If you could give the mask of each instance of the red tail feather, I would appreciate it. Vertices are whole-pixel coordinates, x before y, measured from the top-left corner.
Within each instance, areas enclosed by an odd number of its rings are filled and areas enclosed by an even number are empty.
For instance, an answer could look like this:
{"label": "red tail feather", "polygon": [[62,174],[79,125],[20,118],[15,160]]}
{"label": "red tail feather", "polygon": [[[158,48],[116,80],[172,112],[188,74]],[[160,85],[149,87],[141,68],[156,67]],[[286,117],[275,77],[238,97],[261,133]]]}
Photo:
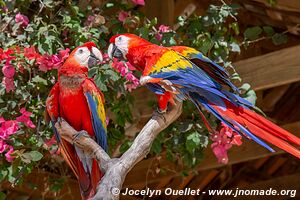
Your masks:
{"label": "red tail feather", "polygon": [[242,107],[237,107],[228,101],[224,100],[227,108],[225,111],[217,106],[216,105],[212,105],[221,115],[231,119],[237,122],[245,127],[249,130],[255,135],[268,142],[299,158],[300,158],[300,151],[289,143],[292,143],[300,146],[300,138],[292,134],[278,126],[256,113],[250,110],[246,109]]}
{"label": "red tail feather", "polygon": [[[97,162],[94,158],[93,160],[92,167],[91,175],[92,174],[91,180],[92,186],[94,192],[95,193],[99,182],[101,179],[103,175],[103,174],[100,170]],[[96,194],[93,194],[93,195],[94,196]]]}
{"label": "red tail feather", "polygon": [[62,139],[61,143],[60,144],[61,152],[63,156],[71,168],[77,178],[79,183],[82,196],[83,199],[88,199],[94,196],[95,194],[98,183],[101,179],[103,175],[98,165],[97,161],[94,158],[92,162],[92,167],[91,174],[86,173],[82,164],[82,163],[76,154],[76,152],[74,148],[74,146]]}

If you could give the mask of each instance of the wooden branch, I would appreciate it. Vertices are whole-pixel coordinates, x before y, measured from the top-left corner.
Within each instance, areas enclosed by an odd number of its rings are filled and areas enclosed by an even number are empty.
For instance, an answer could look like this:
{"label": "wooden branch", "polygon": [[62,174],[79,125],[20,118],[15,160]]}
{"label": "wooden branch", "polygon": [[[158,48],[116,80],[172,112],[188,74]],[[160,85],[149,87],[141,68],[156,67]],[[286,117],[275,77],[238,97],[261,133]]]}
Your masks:
{"label": "wooden branch", "polygon": [[103,172],[107,171],[108,165],[109,164],[111,159],[107,153],[91,138],[89,136],[85,131],[82,131],[78,132],[69,125],[64,119],[60,118],[59,119],[58,121],[55,125],[56,128],[62,138],[63,138],[70,143],[71,143],[84,150],[85,154],[89,155],[97,160],[101,170]]}
{"label": "wooden branch", "polygon": [[152,117],[144,127],[134,141],[131,147],[119,158],[115,158],[111,159],[101,147],[92,139],[88,135],[85,131],[80,131],[78,132],[71,127],[67,122],[61,119],[55,125],[62,138],[66,139],[69,142],[84,150],[86,154],[98,160],[98,163],[105,174],[102,178],[98,186],[97,191],[93,199],[107,199],[112,200],[119,199],[119,195],[125,178],[127,174],[133,167],[137,163],[145,157],[149,152],[152,144],[157,135],[166,128],[179,117],[182,111],[182,104],[177,102],[177,103],[171,110],[164,114],[159,114],[155,112]]}

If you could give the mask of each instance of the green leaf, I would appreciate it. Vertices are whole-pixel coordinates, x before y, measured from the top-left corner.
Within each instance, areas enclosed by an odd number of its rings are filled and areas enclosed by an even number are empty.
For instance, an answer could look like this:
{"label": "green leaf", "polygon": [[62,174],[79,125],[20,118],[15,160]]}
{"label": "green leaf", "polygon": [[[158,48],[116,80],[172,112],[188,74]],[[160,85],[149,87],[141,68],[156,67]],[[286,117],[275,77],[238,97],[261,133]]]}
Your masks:
{"label": "green leaf", "polygon": [[199,49],[200,49],[200,50],[203,54],[207,54],[210,49],[212,48],[214,43],[213,42],[210,38],[205,38],[204,41],[202,37],[200,40],[202,40],[202,44]]}
{"label": "green leaf", "polygon": [[36,76],[33,78],[32,79],[33,82],[38,83],[45,85],[49,85],[47,84],[47,80],[44,79],[37,75],[38,76]]}
{"label": "green leaf", "polygon": [[38,161],[42,159],[43,156],[44,155],[37,151],[32,151],[30,152],[29,153],[31,157],[31,160],[34,161]]}
{"label": "green leaf", "polygon": [[200,134],[198,132],[194,132],[192,133],[187,137],[186,144],[186,148],[188,151],[188,152],[192,153],[197,146],[200,145]]}
{"label": "green leaf", "polygon": [[107,3],[106,6],[108,8],[113,7],[115,5],[112,3]]}
{"label": "green leaf", "polygon": [[273,44],[278,45],[279,45],[283,44],[287,42],[288,38],[285,34],[276,33],[272,36],[272,40]]}
{"label": "green leaf", "polygon": [[162,149],[161,142],[157,139],[155,139],[152,145],[151,150],[153,152],[156,154],[159,154],[160,153]]}
{"label": "green leaf", "polygon": [[248,91],[247,91],[244,98],[250,102],[254,105],[255,105],[257,98],[256,94],[254,90],[250,90]]}
{"label": "green leaf", "polygon": [[271,6],[275,6],[277,4],[277,0],[267,0],[267,1]]}
{"label": "green leaf", "polygon": [[106,92],[108,90],[107,87],[103,82],[101,78],[101,76],[96,76],[95,78],[95,82],[98,87],[99,87],[101,91]]}
{"label": "green leaf", "polygon": [[235,35],[239,35],[240,32],[238,23],[237,22],[233,22],[235,23],[230,24],[230,26],[234,31]]}
{"label": "green leaf", "polygon": [[184,122],[179,125],[178,130],[183,133],[188,131],[192,128],[194,124],[192,123],[190,122],[192,121],[186,121],[188,122]]}
{"label": "green leaf", "polygon": [[6,198],[6,194],[5,194],[2,192],[0,192],[0,200],[5,200]]}
{"label": "green leaf", "polygon": [[229,44],[230,49],[232,52],[236,52],[240,53],[241,50],[239,45],[236,43],[234,42]]}
{"label": "green leaf", "polygon": [[54,5],[52,0],[44,0],[43,3],[46,7],[53,8]]}
{"label": "green leaf", "polygon": [[262,29],[258,26],[254,26],[256,27],[247,28],[244,33],[244,35],[245,39],[253,40],[257,39],[262,32]]}
{"label": "green leaf", "polygon": [[132,145],[132,141],[126,140],[120,147],[119,151],[122,153],[123,153],[128,150],[131,145]]}
{"label": "green leaf", "polygon": [[7,176],[8,172],[6,169],[4,169],[0,171],[0,182],[2,182],[5,178]]}
{"label": "green leaf", "polygon": [[242,81],[242,80],[238,73],[237,74],[236,72],[232,74],[231,79],[232,80],[236,80],[240,82]]}
{"label": "green leaf", "polygon": [[244,91],[248,91],[251,87],[249,83],[245,83],[239,88]]}
{"label": "green leaf", "polygon": [[263,26],[263,31],[268,35],[266,36],[271,37],[273,34],[274,36],[275,31],[274,30],[271,26]]}

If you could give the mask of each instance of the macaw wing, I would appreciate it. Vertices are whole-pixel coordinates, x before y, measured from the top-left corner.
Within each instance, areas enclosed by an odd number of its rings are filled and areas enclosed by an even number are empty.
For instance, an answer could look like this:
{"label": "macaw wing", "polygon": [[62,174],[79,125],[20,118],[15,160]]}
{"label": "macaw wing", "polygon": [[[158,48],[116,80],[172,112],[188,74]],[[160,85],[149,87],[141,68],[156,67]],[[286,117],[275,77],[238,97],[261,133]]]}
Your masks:
{"label": "macaw wing", "polygon": [[[252,104],[243,99],[237,95],[232,94],[222,89],[221,84],[211,77],[206,71],[199,67],[194,64],[193,62],[174,50],[169,49],[164,52],[156,62],[151,61],[147,61],[147,63],[152,63],[152,66],[145,66],[146,73],[144,71],[140,81],[146,80],[147,86],[151,84],[151,89],[161,93],[161,88],[167,91],[172,93],[176,96],[178,100],[183,100],[187,98],[190,94],[194,92],[198,93],[201,92],[204,97],[213,99],[212,103],[213,102],[219,105],[224,104],[220,97],[234,103],[237,102],[244,104],[248,106],[252,106]],[[162,88],[152,86],[157,84]]]}
{"label": "macaw wing", "polygon": [[87,100],[91,116],[93,129],[95,134],[96,141],[106,152],[108,147],[107,144],[107,138],[106,121],[106,117],[104,107],[104,99],[103,95],[92,80],[90,79],[86,79],[82,85],[83,91]]}
{"label": "macaw wing", "polygon": [[207,73],[214,79],[220,83],[228,86],[234,90],[234,91],[239,92],[239,90],[236,86],[231,83],[229,73],[224,69],[226,68],[222,67],[205,56],[200,52],[193,48],[184,46],[173,46],[169,48],[179,53],[188,59]]}
{"label": "macaw wing", "polygon": [[182,94],[183,90],[193,90],[199,88],[212,92],[225,97],[220,91],[222,88],[222,86],[212,78],[203,70],[186,58],[178,53],[172,50],[166,50],[156,62],[151,61],[151,60],[146,63],[155,63],[150,66],[146,66],[145,70],[142,77],[141,76],[141,80],[148,76],[152,78],[146,83],[158,84],[167,91],[178,94]]}
{"label": "macaw wing", "polygon": [[50,118],[54,135],[59,145],[60,150],[63,156],[69,165],[76,176],[77,178],[79,173],[78,173],[76,161],[78,160],[74,153],[74,149],[72,145],[66,141],[61,138],[56,128],[55,127],[55,123],[56,123],[59,116],[59,91],[60,93],[59,87],[59,83],[56,83],[52,88],[47,98],[46,103],[46,111]]}
{"label": "macaw wing", "polygon": [[59,142],[60,141],[60,137],[55,128],[54,125],[56,122],[59,115],[59,85],[57,82],[52,88],[46,100],[46,113],[49,117],[52,124],[56,140]]}

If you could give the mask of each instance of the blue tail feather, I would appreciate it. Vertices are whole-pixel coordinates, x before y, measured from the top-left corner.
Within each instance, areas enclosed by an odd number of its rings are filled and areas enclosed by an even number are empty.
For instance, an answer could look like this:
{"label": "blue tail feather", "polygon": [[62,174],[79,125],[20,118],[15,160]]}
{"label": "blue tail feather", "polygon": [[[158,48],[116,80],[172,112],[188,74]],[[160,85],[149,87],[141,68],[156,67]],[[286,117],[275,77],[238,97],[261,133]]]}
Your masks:
{"label": "blue tail feather", "polygon": [[[235,121],[230,119],[226,119],[219,114],[217,110],[212,107],[205,99],[194,93],[194,94],[189,95],[192,97],[193,101],[193,102],[197,102],[201,103],[201,105],[209,111],[218,119],[235,131],[241,135],[243,136],[244,134],[259,144],[267,149],[272,152],[274,152],[274,150],[268,145],[264,142],[258,138],[250,131],[246,128],[242,126],[242,125]],[[239,129],[235,128],[238,127]]]}

